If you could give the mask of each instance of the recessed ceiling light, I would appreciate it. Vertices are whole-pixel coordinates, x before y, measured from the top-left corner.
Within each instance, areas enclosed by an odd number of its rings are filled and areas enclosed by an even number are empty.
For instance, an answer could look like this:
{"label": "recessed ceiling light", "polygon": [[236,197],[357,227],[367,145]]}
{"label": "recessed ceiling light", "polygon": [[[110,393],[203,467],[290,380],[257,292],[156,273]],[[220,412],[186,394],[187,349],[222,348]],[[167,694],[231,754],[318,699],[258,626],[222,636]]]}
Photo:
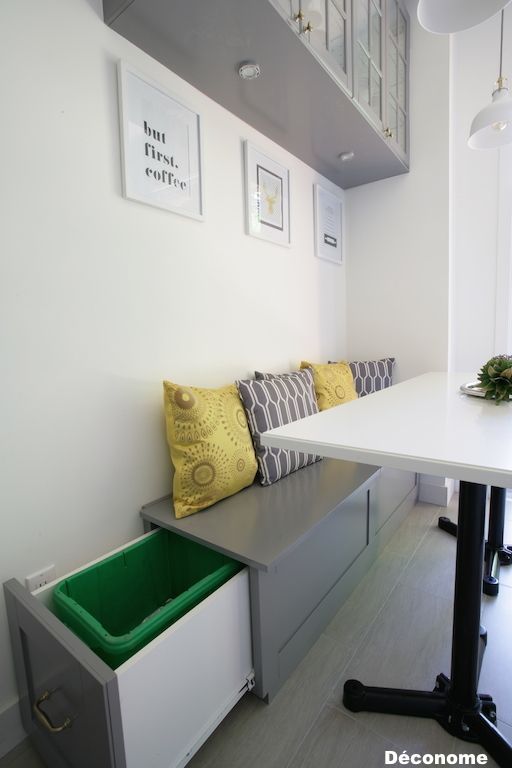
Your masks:
{"label": "recessed ceiling light", "polygon": [[338,155],[339,159],[343,162],[346,162],[352,160],[356,154],[352,151],[346,151],[348,152],[343,152]]}
{"label": "recessed ceiling light", "polygon": [[251,62],[246,62],[241,64],[238,71],[241,78],[247,80],[252,80],[257,78],[260,76],[261,72],[259,65],[255,63]]}

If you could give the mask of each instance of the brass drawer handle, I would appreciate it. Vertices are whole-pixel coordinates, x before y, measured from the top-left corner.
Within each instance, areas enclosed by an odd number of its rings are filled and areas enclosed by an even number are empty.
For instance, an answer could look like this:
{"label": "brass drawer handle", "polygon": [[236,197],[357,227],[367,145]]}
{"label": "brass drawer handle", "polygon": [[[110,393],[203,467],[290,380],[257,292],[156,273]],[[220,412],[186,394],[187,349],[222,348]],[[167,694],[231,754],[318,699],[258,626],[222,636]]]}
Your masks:
{"label": "brass drawer handle", "polygon": [[46,690],[33,705],[34,714],[41,725],[52,734],[56,734],[60,733],[66,729],[71,727],[73,721],[68,717],[66,717],[63,723],[58,726],[54,726],[47,714],[41,709],[41,705],[45,702],[49,700],[53,692]]}

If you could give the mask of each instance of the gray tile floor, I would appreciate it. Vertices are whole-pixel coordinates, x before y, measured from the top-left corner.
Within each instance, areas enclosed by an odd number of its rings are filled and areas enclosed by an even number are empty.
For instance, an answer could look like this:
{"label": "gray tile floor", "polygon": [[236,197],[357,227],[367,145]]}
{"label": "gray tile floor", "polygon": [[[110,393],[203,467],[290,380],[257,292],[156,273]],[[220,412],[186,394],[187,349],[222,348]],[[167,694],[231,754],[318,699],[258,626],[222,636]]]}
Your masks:
{"label": "gray tile floor", "polygon": [[[343,681],[354,676],[370,684],[431,690],[438,672],[449,673],[455,540],[437,528],[437,516],[444,513],[456,520],[456,496],[448,511],[426,504],[418,504],[270,706],[249,695],[245,696],[223,722],[189,764],[189,768],[384,768],[384,750],[416,752],[461,753],[482,752],[481,748],[453,738],[433,721],[368,713],[353,714],[344,708],[341,699]],[[497,704],[500,728],[512,742],[512,646],[509,633],[512,622],[512,567],[501,571],[499,597],[483,599],[483,621],[490,633],[482,670],[480,690],[491,692]],[[24,743],[0,761],[0,768],[45,768],[28,743]],[[512,544],[512,506],[507,511],[507,530]],[[490,758],[486,765],[497,768]]]}

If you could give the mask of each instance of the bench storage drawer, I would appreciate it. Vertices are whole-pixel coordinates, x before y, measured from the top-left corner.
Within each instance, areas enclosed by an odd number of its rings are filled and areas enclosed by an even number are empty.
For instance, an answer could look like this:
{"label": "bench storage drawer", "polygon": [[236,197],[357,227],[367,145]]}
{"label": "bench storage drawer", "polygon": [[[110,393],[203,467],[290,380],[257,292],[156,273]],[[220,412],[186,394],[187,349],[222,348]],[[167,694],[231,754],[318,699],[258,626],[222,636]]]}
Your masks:
{"label": "bench storage drawer", "polygon": [[155,768],[174,768],[185,765],[230,709],[253,683],[248,569],[244,568],[113,670],[54,615],[52,592],[55,584],[48,585],[32,594],[14,579],[4,584],[19,690],[23,725],[48,764],[55,768],[67,767],[138,768],[145,765]]}
{"label": "bench storage drawer", "polygon": [[375,493],[375,518],[374,525],[376,534],[381,529],[400,505],[416,487],[417,480],[416,473],[384,467],[382,467],[377,481]]}
{"label": "bench storage drawer", "polygon": [[253,485],[213,505],[207,512],[178,519],[172,513],[169,498],[160,499],[143,506],[141,513],[147,530],[157,527],[169,530],[223,553],[249,567],[252,626],[252,645],[255,680],[254,694],[269,702],[314,643],[368,568],[379,547],[383,547],[401,520],[413,505],[416,491],[414,473],[388,471],[372,466],[326,458],[289,475],[270,486]]}

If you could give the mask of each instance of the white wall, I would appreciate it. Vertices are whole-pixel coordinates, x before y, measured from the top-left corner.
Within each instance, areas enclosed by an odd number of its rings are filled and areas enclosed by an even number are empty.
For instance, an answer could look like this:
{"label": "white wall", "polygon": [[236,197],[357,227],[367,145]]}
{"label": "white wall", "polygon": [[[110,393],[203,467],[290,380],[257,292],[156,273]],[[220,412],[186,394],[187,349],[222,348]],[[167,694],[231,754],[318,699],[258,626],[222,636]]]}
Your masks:
{"label": "white wall", "polygon": [[[472,117],[489,102],[498,67],[500,15],[471,30],[449,36],[431,35],[420,28],[416,20],[416,0],[410,0],[411,30],[411,171],[407,176],[386,180],[347,192],[348,222],[347,322],[349,358],[395,355],[398,361],[396,376],[397,381],[430,370],[460,370],[475,374],[492,354],[512,351],[512,272],[511,268],[512,146],[500,151],[471,151],[466,144]],[[449,500],[452,484],[443,478],[423,476],[420,485],[420,499],[441,504]],[[504,74],[512,75],[512,16],[505,13]]]}
{"label": "white wall", "polygon": [[[482,364],[495,353],[510,352],[511,341],[509,324],[511,284],[510,279],[510,233],[512,157],[512,149],[475,151],[467,147],[467,140],[471,123],[478,111],[491,102],[491,95],[499,70],[500,14],[478,26],[451,37],[451,66],[452,192],[452,251],[450,349],[450,366],[453,370],[478,371]],[[507,12],[505,16],[503,73],[512,77],[512,16]]]}
{"label": "white wall", "polygon": [[[99,0],[8,0],[0,5],[0,101],[4,118],[0,123],[2,155],[0,252],[2,409],[0,581],[25,575],[52,562],[60,575],[140,533],[138,510],[143,503],[169,492],[169,464],[164,434],[161,381],[164,377],[192,385],[219,386],[258,369],[289,369],[303,358],[323,360],[345,356],[345,269],[313,257],[313,182],[320,180],[311,169],[257,133],[107,28],[101,20]],[[115,64],[120,57],[152,78],[201,113],[203,131],[205,218],[203,223],[122,199]],[[249,237],[244,233],[242,144],[245,137],[290,169],[292,247],[284,248]],[[16,695],[3,603],[0,607],[0,714],[14,702]],[[0,732],[0,753],[10,735]]]}
{"label": "white wall", "polygon": [[[473,116],[490,101],[499,66],[500,14],[470,30],[445,37],[424,32],[416,22],[415,0],[411,0],[411,172],[405,177],[386,180],[347,192],[348,222],[348,357],[397,356],[397,380],[429,370],[460,370],[475,373],[492,354],[512,351],[512,280],[511,267],[512,149],[477,151],[468,148],[467,140]],[[503,73],[512,78],[512,14],[505,13]]]}
{"label": "white wall", "polygon": [[[387,356],[396,357],[394,380],[400,381],[425,372],[447,369],[449,349],[450,202],[449,129],[449,37],[429,34],[419,26],[416,16],[416,2],[410,1],[411,32],[410,49],[410,173],[347,191],[348,244],[347,301],[348,357],[364,359]],[[421,500],[446,505],[453,491],[453,483],[442,478],[421,476],[419,495]]]}
{"label": "white wall", "polygon": [[397,358],[396,379],[402,380],[429,370],[446,370],[448,361],[449,257],[449,38],[429,34],[419,27],[413,9],[411,13],[410,115],[411,127],[411,153],[409,174],[347,191],[348,233],[347,304],[348,352],[351,359],[365,359],[390,355]]}

